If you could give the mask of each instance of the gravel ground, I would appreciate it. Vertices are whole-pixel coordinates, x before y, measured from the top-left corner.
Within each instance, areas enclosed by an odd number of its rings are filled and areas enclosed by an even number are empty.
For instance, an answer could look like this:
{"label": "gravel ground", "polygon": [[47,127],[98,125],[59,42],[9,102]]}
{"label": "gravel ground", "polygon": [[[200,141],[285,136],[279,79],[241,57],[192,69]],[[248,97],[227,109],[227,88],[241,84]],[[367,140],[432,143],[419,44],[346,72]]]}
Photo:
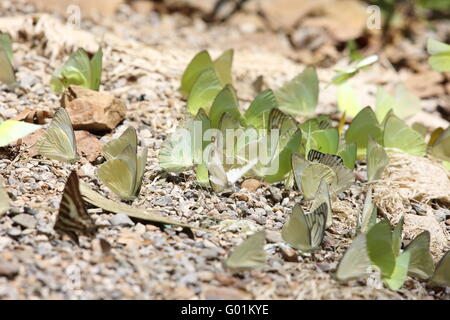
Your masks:
{"label": "gravel ground", "polygon": [[[104,254],[98,241],[82,238],[80,247],[54,233],[53,226],[65,181],[72,169],[77,168],[82,179],[103,195],[114,199],[114,195],[96,179],[96,165],[84,159],[74,166],[37,157],[30,158],[27,147],[11,147],[0,154],[0,174],[5,180],[14,207],[0,219],[0,299],[202,299],[207,298],[242,299],[450,299],[450,291],[428,287],[425,282],[409,279],[401,290],[396,292],[385,289],[377,277],[342,284],[333,279],[332,275],[354,232],[356,216],[363,204],[365,185],[358,182],[333,204],[335,218],[333,226],[327,230],[322,249],[309,256],[298,256],[296,252],[281,243],[279,232],[294,203],[300,199],[298,193],[284,190],[281,185],[263,185],[255,192],[248,192],[238,187],[236,193],[219,195],[195,186],[193,171],[177,175],[164,173],[158,165],[157,156],[160,145],[181,119],[185,105],[177,91],[182,70],[199,48],[209,47],[214,55],[224,48],[225,39],[244,39],[243,31],[238,28],[220,26],[208,28],[203,22],[189,23],[184,16],[166,16],[163,23],[156,18],[147,20],[124,7],[115,19],[106,19],[101,25],[89,20],[84,21],[80,31],[64,26],[60,18],[43,15],[30,16],[32,8],[18,4],[8,7],[2,2],[0,27],[8,30],[13,36],[18,79],[24,88],[9,92],[3,87],[0,96],[0,115],[10,119],[26,108],[54,111],[59,105],[59,99],[48,86],[51,73],[74,47],[81,45],[93,51],[96,41],[104,40],[104,68],[102,89],[122,99],[128,107],[126,119],[112,134],[99,137],[103,143],[119,135],[129,124],[137,129],[141,145],[149,146],[149,156],[141,194],[132,205],[163,210],[171,218],[205,228],[210,228],[212,232],[194,231],[193,236],[177,228],[166,228],[128,219],[122,215],[113,215],[96,208],[89,209],[100,230],[100,235],[111,243],[112,249]],[[287,58],[282,50],[274,52],[269,45],[260,47],[257,42],[243,46],[231,41],[243,50],[236,52],[234,72],[241,102],[246,105],[254,94],[251,82],[262,74],[269,85],[277,86],[304,68]],[[264,227],[267,231],[268,264],[260,270],[233,274],[224,271],[221,262],[237,244],[249,234]],[[335,95],[332,91],[321,96],[321,110],[330,110]],[[323,69],[318,71],[321,79],[329,79],[333,70]],[[361,87],[369,93],[375,84],[368,82]]]}

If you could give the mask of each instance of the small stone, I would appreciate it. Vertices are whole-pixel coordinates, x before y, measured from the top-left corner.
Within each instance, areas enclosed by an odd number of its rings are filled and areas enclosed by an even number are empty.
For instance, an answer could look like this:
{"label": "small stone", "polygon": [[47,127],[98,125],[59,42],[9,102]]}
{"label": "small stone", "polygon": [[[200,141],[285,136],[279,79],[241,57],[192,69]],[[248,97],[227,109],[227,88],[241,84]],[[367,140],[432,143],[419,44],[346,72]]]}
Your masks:
{"label": "small stone", "polygon": [[170,196],[165,196],[155,201],[155,205],[162,207],[168,206],[172,205],[172,200]]}
{"label": "small stone", "polygon": [[214,278],[214,273],[209,271],[199,271],[197,274],[198,278],[200,281],[209,282],[213,280]]}
{"label": "small stone", "polygon": [[245,179],[247,180],[243,181],[241,185],[241,189],[245,189],[251,192],[255,192],[261,185],[261,182],[258,180],[250,178],[251,179]]}
{"label": "small stone", "polygon": [[9,236],[14,238],[20,236],[21,234],[21,230],[18,228],[10,228],[12,229],[8,230],[8,234]]}
{"label": "small stone", "polygon": [[100,155],[103,146],[101,142],[93,135],[87,131],[83,130],[79,131],[75,131],[77,149],[80,154],[85,157],[90,162],[94,162]]}
{"label": "small stone", "polygon": [[283,200],[282,193],[280,189],[274,187],[270,187],[269,189],[271,196],[272,200],[275,202],[281,202]]}
{"label": "small stone", "polygon": [[95,175],[96,167],[92,165],[89,163],[86,164],[81,166],[79,171],[79,175],[83,177],[95,177]]}
{"label": "small stone", "polygon": [[0,260],[0,277],[5,277],[11,279],[18,275],[19,271],[19,264],[15,263],[7,262],[1,262]]}
{"label": "small stone", "polygon": [[19,214],[15,216],[12,219],[15,223],[20,225],[26,228],[35,228],[37,222],[36,218],[31,215],[27,214]]}
{"label": "small stone", "polygon": [[124,120],[126,112],[126,107],[123,101],[107,93],[90,90],[82,87],[71,85],[64,92],[61,98],[61,106],[66,109],[72,121],[74,129],[85,130],[92,132],[101,132],[113,130],[120,122]]}
{"label": "small stone", "polygon": [[281,233],[277,231],[270,230],[266,230],[266,240],[270,243],[282,243],[283,241],[282,236],[281,238]]}
{"label": "small stone", "polygon": [[297,262],[298,260],[298,255],[296,251],[292,248],[283,246],[282,248],[281,246],[281,253],[284,260],[290,262]]}
{"label": "small stone", "polygon": [[265,216],[266,214],[266,210],[262,208],[255,208],[254,210],[256,215]]}
{"label": "small stone", "polygon": [[444,222],[448,225],[450,225],[450,219],[448,219]]}
{"label": "small stone", "polygon": [[215,276],[215,280],[216,280],[220,283],[225,286],[229,286],[233,285],[236,281],[237,280],[233,277],[226,274],[220,273],[216,273]]}
{"label": "small stone", "polygon": [[321,263],[317,263],[317,265],[322,271],[327,272],[334,270],[337,266],[337,262],[327,263],[323,262]]}
{"label": "small stone", "polygon": [[129,217],[129,216],[123,213],[119,213],[113,216],[108,219],[110,223],[114,226],[125,226],[123,227],[129,226],[133,226],[134,224],[134,223]]}
{"label": "small stone", "polygon": [[146,230],[145,225],[144,225],[141,223],[137,223],[135,227],[134,228],[135,232],[139,234],[142,234],[146,232]]}

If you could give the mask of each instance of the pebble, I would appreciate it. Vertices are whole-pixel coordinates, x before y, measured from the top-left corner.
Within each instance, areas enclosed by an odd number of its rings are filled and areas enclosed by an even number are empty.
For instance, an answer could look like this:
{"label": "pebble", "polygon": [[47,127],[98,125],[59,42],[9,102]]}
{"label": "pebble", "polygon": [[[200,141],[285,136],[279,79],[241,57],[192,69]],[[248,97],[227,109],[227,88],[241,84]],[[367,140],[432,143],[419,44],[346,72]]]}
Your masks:
{"label": "pebble", "polygon": [[10,228],[12,229],[8,230],[8,235],[14,238],[20,236],[22,232],[21,231],[19,228]]}
{"label": "pebble", "polygon": [[123,227],[129,226],[133,226],[134,224],[134,223],[129,217],[129,216],[123,213],[118,213],[108,219],[110,223],[114,226],[125,226]]}
{"label": "pebble", "polygon": [[246,179],[246,180],[242,182],[241,187],[243,189],[245,189],[251,192],[253,192],[257,190],[261,185],[261,183],[259,180],[250,178],[251,179]]}
{"label": "pebble", "polygon": [[439,208],[441,209],[434,210],[434,214],[436,218],[439,222],[445,221],[448,215],[449,217],[450,215],[450,210],[443,208]]}
{"label": "pebble", "polygon": [[270,230],[266,230],[266,240],[270,243],[282,243],[283,241],[282,236],[281,238],[281,233],[276,231]]}
{"label": "pebble", "polygon": [[164,196],[153,203],[157,206],[163,207],[172,205],[172,198],[169,196]]}
{"label": "pebble", "polygon": [[19,271],[19,264],[10,262],[0,262],[0,277],[5,277],[11,279],[18,275]]}
{"label": "pebble", "polygon": [[26,228],[35,228],[37,223],[37,222],[36,218],[31,215],[27,214],[19,214],[15,216],[12,219],[15,223],[20,225]]}
{"label": "pebble", "polygon": [[293,248],[284,246],[279,249],[281,249],[281,253],[284,260],[290,262],[297,262],[298,258],[298,255],[296,251]]}

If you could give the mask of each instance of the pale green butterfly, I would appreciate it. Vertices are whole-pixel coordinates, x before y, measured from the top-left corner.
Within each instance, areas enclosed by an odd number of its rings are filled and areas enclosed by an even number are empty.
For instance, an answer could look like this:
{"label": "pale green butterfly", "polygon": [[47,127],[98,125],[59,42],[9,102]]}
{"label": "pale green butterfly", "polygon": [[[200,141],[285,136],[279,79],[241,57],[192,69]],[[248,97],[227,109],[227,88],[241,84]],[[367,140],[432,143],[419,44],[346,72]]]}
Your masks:
{"label": "pale green butterfly", "polygon": [[222,90],[223,86],[213,67],[211,67],[204,70],[198,77],[191,89],[188,99],[187,104],[187,108],[192,115],[196,115],[198,111],[203,107],[208,114],[210,109],[210,108],[219,92]]}
{"label": "pale green butterfly", "polygon": [[278,104],[277,99],[275,95],[272,90],[268,89],[258,94],[252,102],[246,111],[244,115],[244,119],[247,125],[251,125],[258,129],[261,128],[268,128],[268,123],[269,115],[272,109],[278,108]]}
{"label": "pale green butterfly", "polygon": [[339,85],[343,83],[355,75],[362,69],[378,61],[378,56],[374,55],[372,55],[355,62],[345,69],[343,70],[338,70],[338,73],[332,79],[332,83],[336,85]]}
{"label": "pale green butterfly", "polygon": [[102,152],[107,161],[98,168],[98,175],[101,181],[111,190],[125,200],[132,200],[136,198],[140,190],[147,160],[148,148],[143,148],[138,154],[137,149],[137,136],[134,128],[130,127],[116,140],[107,144]]}
{"label": "pale green butterfly", "polygon": [[225,170],[223,162],[223,154],[221,150],[216,146],[216,143],[211,143],[207,148],[208,159],[206,165],[208,172],[210,184],[214,191],[218,192],[222,192],[230,187],[254,166],[257,162],[257,158],[252,159],[243,165],[235,168],[230,169],[227,171]]}
{"label": "pale green butterfly", "polygon": [[8,85],[12,85],[16,83],[16,79],[13,65],[13,61],[12,42],[10,36],[7,34],[2,33],[0,36],[0,82],[4,83]]}
{"label": "pale green butterfly", "polygon": [[318,206],[315,210],[307,214],[305,214],[302,208],[299,204],[295,205],[289,218],[282,229],[282,239],[293,247],[304,252],[310,252],[318,249],[322,243],[325,231],[327,219],[328,207],[325,202]]}
{"label": "pale green butterfly", "polygon": [[345,190],[354,183],[355,180],[353,172],[345,166],[341,157],[337,155],[331,154],[326,154],[316,150],[310,150],[308,154],[308,160],[313,163],[316,162],[327,166],[332,169],[335,174],[336,178],[335,182],[332,183],[330,187],[332,194],[337,195]]}
{"label": "pale green butterfly", "polygon": [[391,275],[383,278],[384,283],[392,290],[396,290],[400,289],[407,278],[408,272],[409,262],[410,264],[411,253],[405,251],[396,257],[394,270],[393,270]]}
{"label": "pale green butterfly", "polygon": [[372,199],[372,189],[370,186],[369,189],[366,195],[366,196],[363,209],[359,218],[357,221],[357,226],[356,228],[357,232],[366,233],[372,226],[376,224],[377,213],[377,209],[374,205]]}
{"label": "pale green butterfly", "polygon": [[367,276],[371,269],[371,261],[368,255],[367,250],[367,242],[366,235],[367,234],[363,233],[358,235],[347,249],[344,255],[340,261],[335,275],[338,280],[345,281],[356,279]]}
{"label": "pale green butterfly", "polygon": [[235,119],[239,120],[241,116],[239,109],[239,105],[235,89],[231,85],[227,84],[217,95],[214,100],[211,107],[208,115],[211,122],[211,128],[218,128],[221,119],[223,114],[226,113],[230,114]]}
{"label": "pale green butterfly", "polygon": [[368,141],[366,157],[367,169],[367,173],[368,183],[373,182],[381,178],[381,176],[385,168],[389,163],[389,158],[386,152],[383,147],[378,144],[370,135]]}
{"label": "pale green butterfly", "polygon": [[7,120],[0,122],[0,147],[3,147],[20,139],[32,133],[41,128],[41,126],[21,121],[11,120]]}
{"label": "pale green butterfly", "polygon": [[425,155],[427,146],[421,134],[416,131],[408,126],[404,121],[400,119],[392,113],[391,113],[386,116],[384,128],[383,141],[383,145],[388,151],[391,150],[404,152],[413,155],[417,156],[421,156]]}
{"label": "pale green butterfly", "polygon": [[348,169],[352,170],[356,167],[355,166],[357,155],[357,146],[355,142],[349,143],[345,143],[345,141],[341,140],[340,139],[341,144],[340,145],[337,153],[343,160],[344,164]]}
{"label": "pale green butterfly", "polygon": [[319,187],[319,185],[322,180],[326,181],[328,185],[336,185],[337,179],[335,172],[329,166],[319,163],[315,162],[313,163],[306,160],[301,156],[293,152],[291,160],[292,162],[292,168],[295,182],[299,190],[307,201],[313,199]]}
{"label": "pale green butterfly", "polygon": [[328,184],[324,181],[322,180],[319,185],[319,187],[315,196],[312,204],[310,210],[312,212],[316,211],[323,202],[327,205],[327,213],[326,228],[330,227],[332,224],[332,211],[331,202]]}
{"label": "pale green butterfly", "polygon": [[433,39],[429,38],[427,42],[427,51],[431,56],[428,60],[429,63],[435,71],[444,72],[450,71],[450,45]]}
{"label": "pale green butterfly", "polygon": [[64,108],[59,108],[55,114],[48,128],[42,135],[37,144],[37,154],[51,159],[69,162],[79,161],[79,157],[77,153],[76,141],[75,136],[70,118],[67,112]]}
{"label": "pale green butterfly", "polygon": [[202,156],[202,152],[207,144],[203,140],[203,135],[210,127],[210,122],[208,117],[203,109],[201,109],[193,119],[191,115],[187,114],[182,125],[162,143],[158,157],[160,165],[162,168],[170,172],[181,172],[193,167],[197,163],[199,163]]}
{"label": "pale green butterfly", "polygon": [[378,120],[382,121],[391,109],[395,115],[402,119],[408,118],[412,116],[421,110],[421,103],[418,97],[408,90],[406,86],[402,84],[398,84],[395,89],[395,94],[391,95],[383,88],[379,87],[376,94],[375,105],[375,112]]}
{"label": "pale green butterfly", "polygon": [[431,279],[431,282],[435,285],[446,287],[444,286],[450,286],[450,251],[448,251],[441,259],[436,266],[434,273]]}
{"label": "pale green butterfly", "polygon": [[433,275],[434,269],[434,264],[433,259],[430,253],[430,235],[429,231],[424,231],[417,236],[406,246],[404,251],[407,251],[411,253],[410,264],[409,263],[408,275],[415,276],[421,279],[429,279]]}
{"label": "pale green butterfly", "polygon": [[206,50],[201,51],[193,58],[186,68],[182,76],[181,82],[181,86],[180,91],[185,97],[189,95],[194,85],[198,79],[202,72],[209,68],[213,68],[219,80],[223,85],[232,83],[231,69],[233,58],[233,50],[231,49],[226,51],[214,61],[211,58],[209,54]]}
{"label": "pale green butterfly", "polygon": [[450,161],[450,126],[440,134],[433,143],[430,154],[435,157],[441,160],[446,161]]}
{"label": "pale green butterfly", "polygon": [[223,263],[224,267],[233,271],[243,271],[261,267],[266,263],[266,254],[264,250],[265,236],[265,231],[260,231],[250,236],[239,245],[233,251],[229,256]]}
{"label": "pale green butterfly", "polygon": [[338,86],[337,91],[337,104],[340,110],[350,117],[354,118],[362,108],[362,104],[358,95],[349,82],[346,82]]}
{"label": "pale green butterfly", "polygon": [[[262,171],[266,182],[271,183],[284,180],[291,169],[291,161],[292,153],[298,151],[298,147],[301,142],[302,132],[298,127],[296,121],[290,116],[277,109],[272,109],[269,115],[269,125],[267,133],[267,138],[264,142],[265,146],[260,146],[260,150],[265,147],[267,155],[271,155],[271,160]],[[277,141],[272,141],[272,135],[275,135]]]}
{"label": "pale green butterfly", "polygon": [[393,273],[396,263],[396,256],[394,252],[393,245],[393,241],[392,234],[389,222],[387,220],[383,220],[372,227],[367,233],[367,244],[368,254],[372,264],[378,267],[383,277],[389,277]]}
{"label": "pale green butterfly", "polygon": [[365,107],[355,116],[345,133],[345,139],[347,143],[357,143],[357,155],[358,159],[362,159],[365,155],[368,142],[368,137],[371,136],[377,143],[382,144],[383,142],[383,131],[382,127],[378,121],[376,116],[373,110],[369,107]]}
{"label": "pale green butterfly", "polygon": [[286,113],[296,115],[310,115],[314,113],[318,102],[319,90],[319,82],[315,67],[306,67],[302,72],[282,86],[282,87],[275,91],[275,94],[279,103],[279,108]]}
{"label": "pale green butterfly", "polygon": [[102,69],[102,59],[103,55],[102,50],[100,47],[91,60],[89,58],[85,50],[80,48],[70,56],[68,60],[60,67],[56,69],[52,76],[50,84],[53,91],[60,93],[70,85],[76,85],[93,90],[99,91]]}

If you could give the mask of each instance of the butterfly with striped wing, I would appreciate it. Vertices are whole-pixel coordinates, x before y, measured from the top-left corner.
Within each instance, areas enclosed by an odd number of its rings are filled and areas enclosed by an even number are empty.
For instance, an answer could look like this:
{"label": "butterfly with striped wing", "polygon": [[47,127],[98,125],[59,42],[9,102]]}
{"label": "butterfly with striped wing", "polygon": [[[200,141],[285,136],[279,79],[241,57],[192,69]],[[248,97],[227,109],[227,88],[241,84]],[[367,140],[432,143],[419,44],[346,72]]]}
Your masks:
{"label": "butterfly with striped wing", "polygon": [[67,234],[75,243],[79,244],[78,234],[82,234],[88,236],[93,236],[97,232],[97,228],[94,222],[86,210],[79,188],[79,179],[76,171],[72,171],[66,183],[61,201],[59,210],[54,227],[55,231]]}

